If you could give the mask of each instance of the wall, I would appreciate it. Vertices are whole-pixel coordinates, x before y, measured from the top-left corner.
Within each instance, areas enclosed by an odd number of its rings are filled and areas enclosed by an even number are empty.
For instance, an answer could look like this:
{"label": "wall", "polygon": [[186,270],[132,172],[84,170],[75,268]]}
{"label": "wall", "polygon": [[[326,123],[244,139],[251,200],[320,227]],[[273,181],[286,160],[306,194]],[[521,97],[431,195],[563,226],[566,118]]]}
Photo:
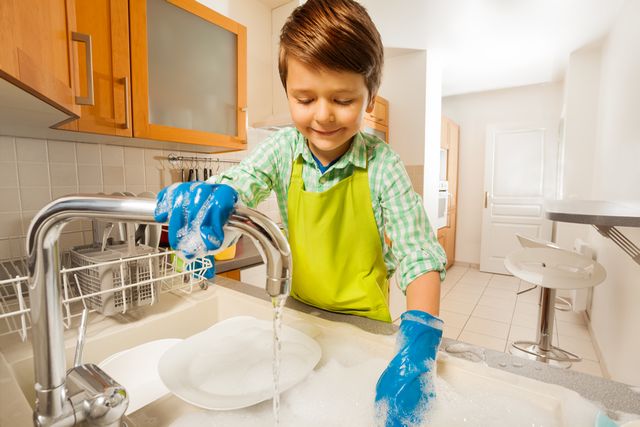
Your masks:
{"label": "wall", "polygon": [[[597,137],[597,124],[602,47],[601,43],[586,47],[571,53],[565,79],[565,84],[563,121],[564,133],[561,150],[561,166],[559,198],[578,199],[588,199],[592,197],[592,175],[595,159],[595,149]],[[563,247],[571,248],[577,238],[587,240],[590,228],[589,226],[578,224],[563,224],[558,227],[557,242]]]}
{"label": "wall", "polygon": [[456,262],[479,264],[480,255],[483,202],[484,164],[484,150],[487,126],[493,123],[560,122],[563,89],[561,83],[552,83],[447,97],[443,98],[442,113],[460,125],[459,169],[458,188],[458,211],[456,239]]}
{"label": "wall", "polygon": [[[50,141],[0,136],[0,218],[0,259],[25,256],[24,239],[31,219],[46,203],[61,196],[74,193],[107,193],[129,191],[136,194],[146,191],[157,192],[171,180],[167,163],[158,158],[168,155],[158,150],[56,141]],[[92,241],[90,222],[73,222],[65,227],[60,240],[63,247],[88,243]]]}
{"label": "wall", "polygon": [[425,51],[418,51],[395,56],[387,54],[385,58],[385,65],[379,94],[389,101],[390,145],[400,156],[405,165],[423,165],[425,132],[424,122],[426,101],[425,96],[426,90],[425,81],[427,56]]}
{"label": "wall", "polygon": [[[638,165],[640,158],[640,122],[637,115],[640,110],[640,30],[640,1],[627,1],[603,48],[597,127],[598,133],[594,159],[593,186],[592,195],[594,199],[617,200],[640,200],[640,169]],[[607,278],[604,283],[594,289],[591,326],[601,351],[603,359],[612,379],[640,386],[640,370],[637,365],[640,352],[640,335],[637,330],[640,323],[640,266],[609,240],[602,238],[596,231],[590,231],[590,240],[597,252],[599,260],[607,271]],[[640,247],[640,229],[620,227],[620,231]]]}
{"label": "wall", "polygon": [[[158,192],[167,185],[179,180],[180,175],[177,165],[171,165],[166,159],[170,153],[189,156],[191,153],[84,143],[30,139],[7,136],[0,136],[0,233],[0,260],[25,256],[24,239],[32,217],[48,202],[64,195],[79,193],[99,193],[130,192],[137,195],[143,192]],[[84,221],[75,221],[64,228],[60,243],[63,249],[92,242],[91,223]],[[278,222],[279,218],[275,197],[272,196],[260,205],[260,210]],[[250,150],[269,134],[265,131],[250,129],[248,133]],[[249,151],[207,157],[234,159],[242,159]],[[202,159],[208,155],[198,154]],[[221,165],[222,169],[229,166]]]}

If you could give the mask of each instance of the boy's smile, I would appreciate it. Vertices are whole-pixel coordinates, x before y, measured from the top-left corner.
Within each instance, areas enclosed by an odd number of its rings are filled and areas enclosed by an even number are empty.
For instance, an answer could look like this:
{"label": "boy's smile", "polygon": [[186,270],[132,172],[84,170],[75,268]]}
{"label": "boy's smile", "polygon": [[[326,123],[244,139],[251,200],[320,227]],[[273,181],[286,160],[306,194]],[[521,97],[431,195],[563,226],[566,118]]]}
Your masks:
{"label": "boy's smile", "polygon": [[291,115],[296,128],[309,140],[309,147],[313,154],[325,165],[339,157],[349,149],[351,138],[359,131],[364,112],[373,110],[373,101],[369,102],[369,95],[363,76],[354,72],[330,70],[310,66],[290,57],[288,61],[287,86],[287,94]]}

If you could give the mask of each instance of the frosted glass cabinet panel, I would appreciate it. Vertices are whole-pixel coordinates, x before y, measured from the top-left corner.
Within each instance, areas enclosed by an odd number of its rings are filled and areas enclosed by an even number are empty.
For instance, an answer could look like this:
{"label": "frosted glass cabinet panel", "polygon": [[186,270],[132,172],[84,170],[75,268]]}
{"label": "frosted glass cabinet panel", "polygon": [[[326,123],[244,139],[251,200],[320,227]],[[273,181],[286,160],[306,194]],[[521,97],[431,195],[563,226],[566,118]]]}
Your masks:
{"label": "frosted glass cabinet panel", "polygon": [[246,28],[193,0],[138,0],[130,2],[134,114],[134,136],[146,138],[208,145],[231,149],[243,149],[246,145]]}

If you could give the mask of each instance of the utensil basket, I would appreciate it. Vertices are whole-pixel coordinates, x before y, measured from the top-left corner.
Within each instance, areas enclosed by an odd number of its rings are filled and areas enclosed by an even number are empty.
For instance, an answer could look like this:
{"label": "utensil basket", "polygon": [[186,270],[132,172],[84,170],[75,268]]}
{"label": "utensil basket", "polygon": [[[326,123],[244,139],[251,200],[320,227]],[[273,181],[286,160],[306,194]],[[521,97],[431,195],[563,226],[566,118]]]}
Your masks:
{"label": "utensil basket", "polygon": [[[136,246],[132,254],[127,245],[123,244],[108,247],[104,251],[93,245],[72,248],[70,252],[71,267],[83,267],[95,265],[95,268],[84,268],[75,272],[73,277],[82,295],[89,295],[85,299],[87,306],[105,315],[111,315],[124,312],[128,309],[153,304],[159,295],[158,288],[160,282],[151,280],[159,276],[159,257],[149,257],[127,261],[127,259],[157,252],[156,249],[142,245]],[[100,293],[99,292],[150,280],[150,282],[127,288],[120,291]],[[106,262],[121,260],[119,263],[105,264]]]}

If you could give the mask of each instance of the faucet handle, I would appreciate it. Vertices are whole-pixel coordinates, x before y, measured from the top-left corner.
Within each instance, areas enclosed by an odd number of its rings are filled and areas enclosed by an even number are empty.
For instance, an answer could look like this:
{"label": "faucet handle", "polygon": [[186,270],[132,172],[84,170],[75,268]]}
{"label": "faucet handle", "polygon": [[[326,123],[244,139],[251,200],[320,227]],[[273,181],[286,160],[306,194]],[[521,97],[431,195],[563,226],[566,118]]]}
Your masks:
{"label": "faucet handle", "polygon": [[71,368],[68,372],[66,380],[68,394],[74,406],[77,421],[85,420],[90,426],[120,426],[129,402],[128,394],[124,388],[95,364],[85,364]]}
{"label": "faucet handle", "polygon": [[76,367],[82,365],[82,357],[83,351],[86,332],[86,326],[89,309],[85,306],[82,312],[81,319],[78,331],[78,336],[77,340],[73,366]]}

